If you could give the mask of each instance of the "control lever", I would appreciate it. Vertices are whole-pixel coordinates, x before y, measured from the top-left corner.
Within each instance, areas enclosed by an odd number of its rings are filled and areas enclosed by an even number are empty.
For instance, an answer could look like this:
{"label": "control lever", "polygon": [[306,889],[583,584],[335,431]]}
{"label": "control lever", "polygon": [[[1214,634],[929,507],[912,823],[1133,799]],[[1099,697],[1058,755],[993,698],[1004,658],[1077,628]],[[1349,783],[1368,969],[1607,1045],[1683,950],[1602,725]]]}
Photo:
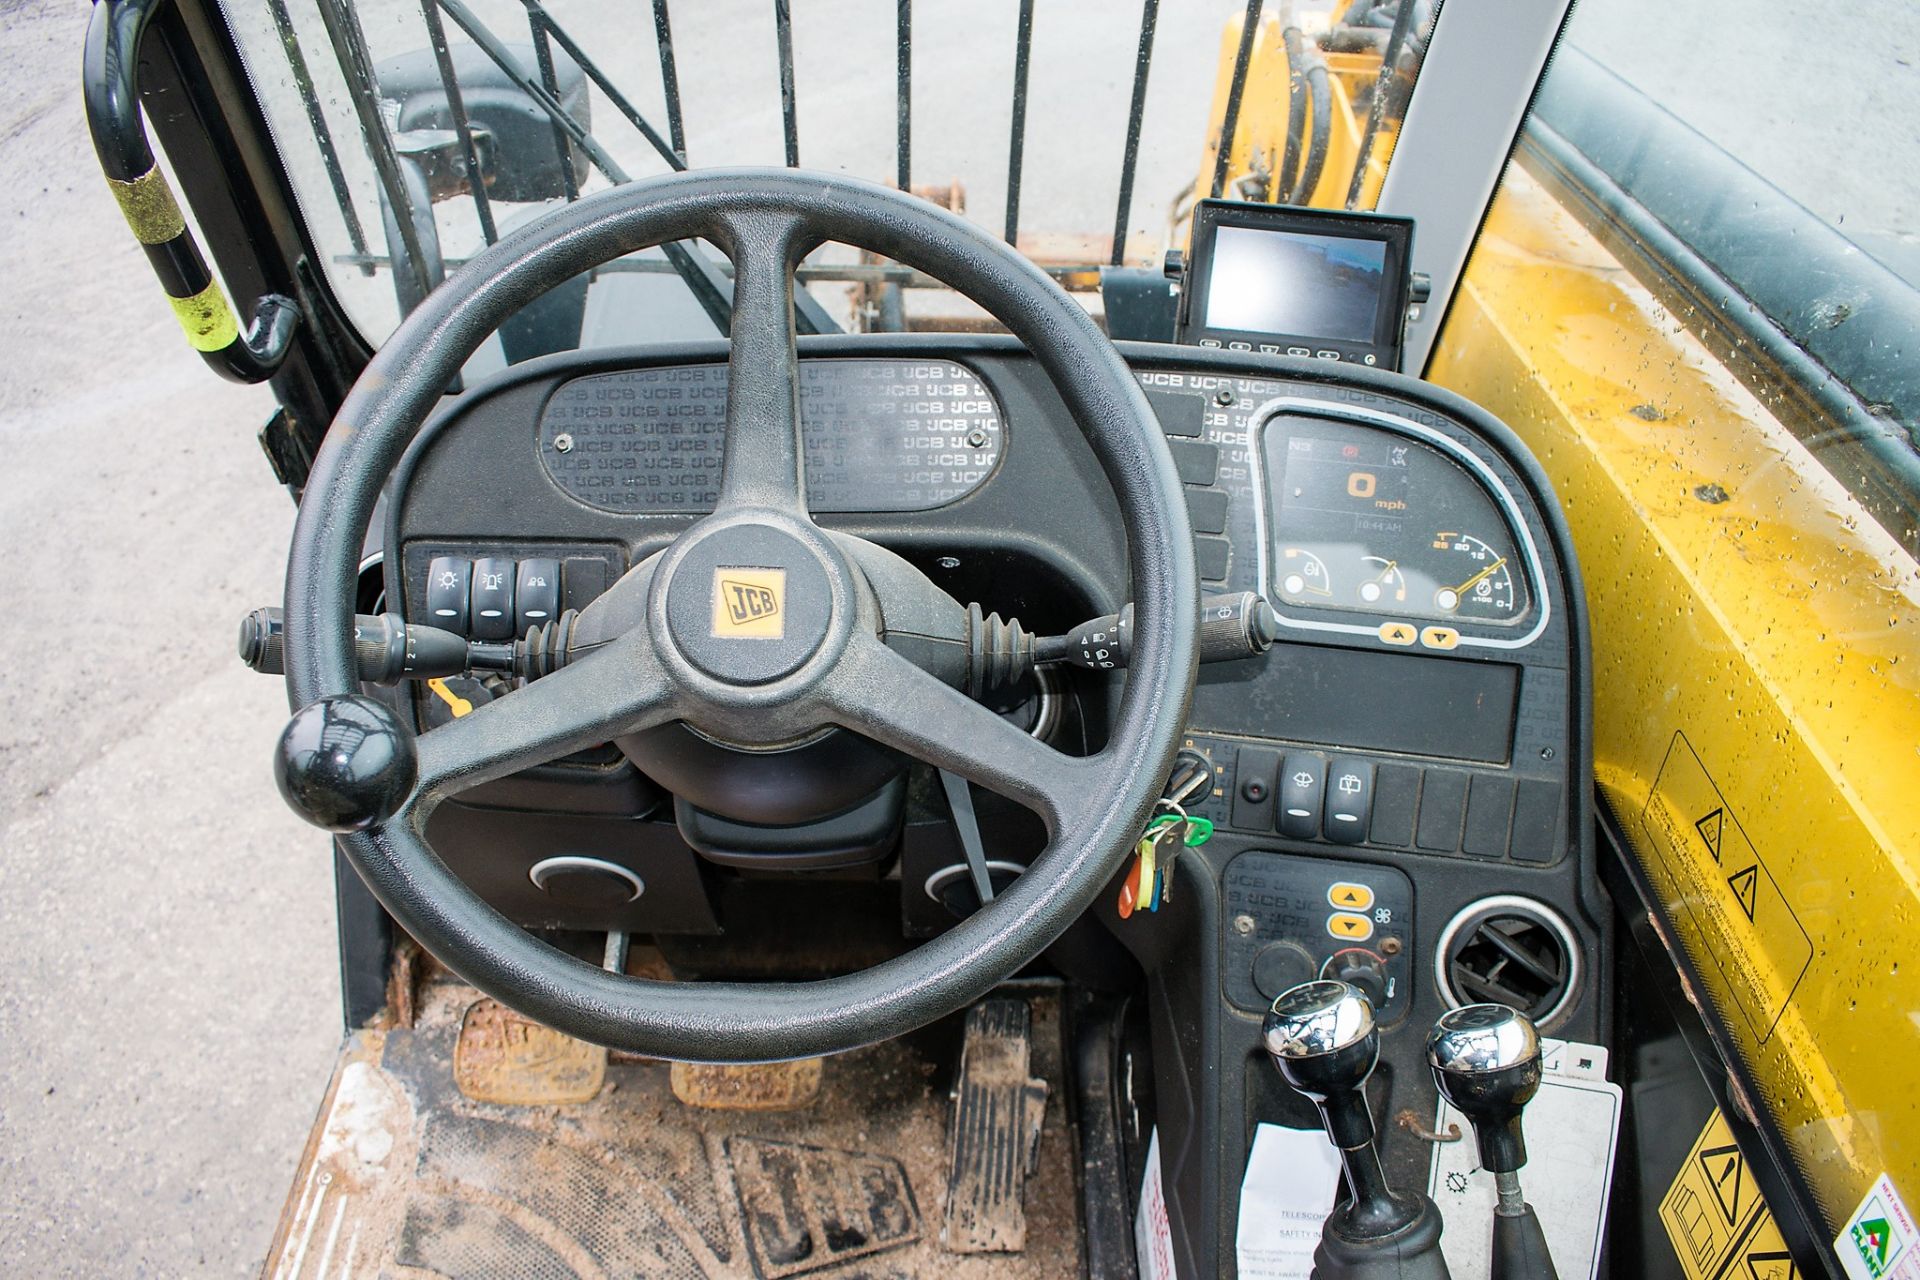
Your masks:
{"label": "control lever", "polygon": [[1526,1015],[1500,1004],[1478,1004],[1451,1010],[1440,1018],[1427,1039],[1428,1061],[1440,1094],[1469,1120],[1475,1131],[1481,1166],[1494,1175],[1498,1199],[1494,1217],[1490,1280],[1558,1280],[1537,1215],[1522,1196],[1518,1175],[1527,1158],[1521,1120],[1524,1105],[1537,1094],[1543,1074],[1538,1034]]}
{"label": "control lever", "polygon": [[[1120,612],[1084,622],[1065,635],[1046,637],[1027,632],[1017,620],[1002,620],[997,613],[983,615],[977,603],[969,606],[969,693],[977,698],[1015,682],[1040,665],[1067,664],[1095,670],[1115,670],[1129,666],[1133,645],[1133,604],[1128,604]],[[1199,662],[1239,660],[1260,655],[1269,649],[1277,636],[1277,618],[1269,603],[1255,592],[1212,594],[1200,599]]]}
{"label": "control lever", "polygon": [[[402,679],[431,679],[473,672],[501,672],[530,678],[564,664],[564,648],[556,659],[553,640],[571,631],[571,611],[547,628],[533,628],[522,640],[499,642],[473,641],[443,629],[405,623],[398,614],[356,615],[354,622],[354,651],[359,680],[388,685]],[[267,674],[284,674],[284,611],[276,606],[254,609],[242,619],[238,644],[239,658],[253,670]]]}
{"label": "control lever", "polygon": [[[1199,661],[1204,662],[1234,660],[1262,654],[1274,643],[1277,619],[1267,600],[1253,592],[1206,595],[1200,600]],[[1062,662],[1086,668],[1103,670],[1127,667],[1132,653],[1133,605],[1129,604],[1116,615],[1106,615],[1081,624],[1063,637],[1041,637],[1035,640],[1035,664]]]}
{"label": "control lever", "polygon": [[1263,1023],[1263,1045],[1287,1084],[1316,1103],[1329,1136],[1339,1153],[1349,1197],[1330,1213],[1314,1256],[1314,1280],[1449,1280],[1450,1273],[1440,1248],[1441,1221],[1437,1207],[1423,1194],[1397,1195],[1387,1183],[1364,1090],[1379,1058],[1379,1034],[1370,1002],[1360,990],[1342,981],[1318,980],[1298,985],[1278,995]]}

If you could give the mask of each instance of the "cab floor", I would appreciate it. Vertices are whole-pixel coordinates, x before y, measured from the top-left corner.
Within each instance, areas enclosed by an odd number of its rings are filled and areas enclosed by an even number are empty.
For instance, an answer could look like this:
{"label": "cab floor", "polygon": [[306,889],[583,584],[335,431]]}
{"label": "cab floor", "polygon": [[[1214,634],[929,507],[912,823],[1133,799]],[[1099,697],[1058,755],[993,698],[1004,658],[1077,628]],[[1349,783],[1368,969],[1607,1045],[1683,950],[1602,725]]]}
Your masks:
{"label": "cab floor", "polygon": [[272,1280],[570,1278],[621,1277],[870,1280],[1060,1277],[1083,1272],[1074,1142],[1063,1099],[1060,1002],[1051,989],[1022,991],[1032,1012],[1032,1073],[1050,1084],[1035,1174],[1025,1182],[1026,1247],[1018,1253],[956,1254],[942,1247],[952,1076],[959,1049],[958,1023],[825,1060],[818,1097],[794,1111],[756,1112],[691,1108],[675,1097],[665,1062],[611,1060],[592,1100],[569,1104],[503,1105],[474,1101],[456,1086],[454,1058],[463,1020],[483,997],[461,983],[442,979],[426,986],[413,1027],[358,1031],[346,1042],[262,1274]]}

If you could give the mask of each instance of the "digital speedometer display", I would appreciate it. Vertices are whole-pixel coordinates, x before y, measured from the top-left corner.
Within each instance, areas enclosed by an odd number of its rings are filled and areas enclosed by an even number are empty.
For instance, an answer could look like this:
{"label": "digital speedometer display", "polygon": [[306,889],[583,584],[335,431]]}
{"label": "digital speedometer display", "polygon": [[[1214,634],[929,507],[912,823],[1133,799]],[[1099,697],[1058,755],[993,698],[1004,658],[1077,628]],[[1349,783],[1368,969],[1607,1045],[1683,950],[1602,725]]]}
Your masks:
{"label": "digital speedometer display", "polygon": [[1262,443],[1271,521],[1267,589],[1277,606],[1358,611],[1383,618],[1440,619],[1499,625],[1517,623],[1531,612],[1526,573],[1507,521],[1479,484],[1465,469],[1430,446],[1396,433],[1331,420],[1283,415],[1268,423]]}

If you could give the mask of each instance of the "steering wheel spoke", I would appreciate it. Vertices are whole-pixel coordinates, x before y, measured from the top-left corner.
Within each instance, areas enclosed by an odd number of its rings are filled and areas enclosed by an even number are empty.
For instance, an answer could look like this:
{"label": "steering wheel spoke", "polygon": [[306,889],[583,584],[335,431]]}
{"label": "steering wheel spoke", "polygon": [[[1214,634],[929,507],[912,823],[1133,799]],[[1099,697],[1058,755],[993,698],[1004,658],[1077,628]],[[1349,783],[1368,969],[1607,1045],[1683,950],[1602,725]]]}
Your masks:
{"label": "steering wheel spoke", "polygon": [[412,802],[419,820],[440,800],[517,771],[665,722],[674,715],[673,689],[647,635],[632,632],[548,675],[432,730],[417,739],[418,779]]}
{"label": "steering wheel spoke", "polygon": [[1053,835],[1076,825],[1095,796],[1098,773],[1093,759],[1065,755],[924,671],[874,637],[856,638],[825,695],[836,723],[1028,806],[1041,816]]}
{"label": "steering wheel spoke", "polygon": [[795,348],[794,269],[808,248],[805,222],[789,213],[731,211],[719,217],[722,238],[735,266],[730,341],[723,481],[720,506],[760,507],[798,513],[805,512],[804,461],[798,407],[798,364]]}

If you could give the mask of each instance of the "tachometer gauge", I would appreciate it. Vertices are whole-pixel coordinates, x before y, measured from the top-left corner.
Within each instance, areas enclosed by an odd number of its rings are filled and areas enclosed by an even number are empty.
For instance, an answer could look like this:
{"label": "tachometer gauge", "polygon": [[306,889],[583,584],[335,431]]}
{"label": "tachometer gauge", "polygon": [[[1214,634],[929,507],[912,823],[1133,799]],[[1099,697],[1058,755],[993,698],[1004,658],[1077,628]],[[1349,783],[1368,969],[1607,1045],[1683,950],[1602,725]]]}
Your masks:
{"label": "tachometer gauge", "polygon": [[1358,599],[1365,604],[1401,604],[1407,599],[1407,583],[1396,561],[1375,555],[1361,557],[1366,575],[1357,588]]}
{"label": "tachometer gauge", "polygon": [[1313,598],[1329,598],[1333,595],[1332,579],[1325,562],[1316,554],[1293,547],[1285,547],[1281,553],[1281,592],[1284,597],[1296,600],[1309,600]]}
{"label": "tachometer gauge", "polygon": [[1473,618],[1504,620],[1515,616],[1519,605],[1510,562],[1481,539],[1455,530],[1436,533],[1430,546],[1437,555],[1434,564],[1442,584],[1434,591],[1433,606],[1438,612]]}

